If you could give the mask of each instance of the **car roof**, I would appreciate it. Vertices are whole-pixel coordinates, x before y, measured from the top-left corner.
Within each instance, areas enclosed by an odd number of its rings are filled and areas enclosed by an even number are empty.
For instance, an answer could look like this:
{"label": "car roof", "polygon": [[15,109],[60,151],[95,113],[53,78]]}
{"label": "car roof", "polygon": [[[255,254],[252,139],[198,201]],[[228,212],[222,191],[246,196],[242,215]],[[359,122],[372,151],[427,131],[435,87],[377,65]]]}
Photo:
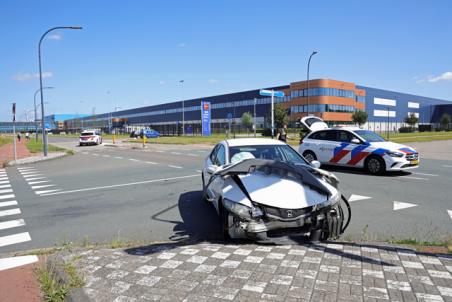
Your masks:
{"label": "car roof", "polygon": [[346,130],[351,131],[362,130],[364,130],[360,128],[355,126],[344,126],[340,127],[334,127],[330,129],[339,130]]}
{"label": "car roof", "polygon": [[285,143],[281,141],[268,138],[239,138],[235,139],[230,139],[223,141],[226,142],[229,147],[245,146],[254,145],[285,145]]}

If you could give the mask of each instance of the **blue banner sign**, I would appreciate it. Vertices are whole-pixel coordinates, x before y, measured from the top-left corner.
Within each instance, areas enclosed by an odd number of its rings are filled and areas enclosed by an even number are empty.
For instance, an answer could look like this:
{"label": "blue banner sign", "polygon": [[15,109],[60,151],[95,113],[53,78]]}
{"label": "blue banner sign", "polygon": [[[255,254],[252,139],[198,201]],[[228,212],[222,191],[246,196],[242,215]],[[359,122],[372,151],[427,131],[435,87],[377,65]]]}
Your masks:
{"label": "blue banner sign", "polygon": [[205,136],[210,136],[211,134],[211,106],[210,102],[201,102],[201,115],[202,131],[202,135]]}
{"label": "blue banner sign", "polygon": [[272,96],[272,94],[276,97],[284,97],[284,92],[282,91],[265,90],[263,90],[263,89],[261,90],[260,91],[260,95],[265,96]]}

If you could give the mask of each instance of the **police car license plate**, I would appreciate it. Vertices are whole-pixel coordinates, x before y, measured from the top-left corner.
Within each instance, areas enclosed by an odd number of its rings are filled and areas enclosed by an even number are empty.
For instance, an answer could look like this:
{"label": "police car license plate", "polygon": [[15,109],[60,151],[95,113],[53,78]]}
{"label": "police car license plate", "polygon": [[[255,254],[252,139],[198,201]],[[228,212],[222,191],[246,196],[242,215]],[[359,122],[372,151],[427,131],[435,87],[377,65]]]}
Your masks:
{"label": "police car license plate", "polygon": [[409,162],[411,163],[409,164],[414,165],[418,165],[419,164],[419,160],[414,160]]}

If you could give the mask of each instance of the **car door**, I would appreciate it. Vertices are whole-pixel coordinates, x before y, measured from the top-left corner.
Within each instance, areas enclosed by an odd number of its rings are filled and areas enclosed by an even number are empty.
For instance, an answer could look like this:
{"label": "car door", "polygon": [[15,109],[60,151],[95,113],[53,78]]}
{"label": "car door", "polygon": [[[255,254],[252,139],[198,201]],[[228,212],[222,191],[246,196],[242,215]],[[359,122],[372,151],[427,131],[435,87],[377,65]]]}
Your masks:
{"label": "car door", "polygon": [[341,145],[347,145],[343,149],[345,154],[344,154],[343,158],[339,160],[339,163],[343,165],[358,167],[363,167],[363,159],[367,156],[368,152],[364,152],[365,149],[369,147],[368,144],[364,143],[363,141],[350,131],[346,130],[338,131],[338,140]]}
{"label": "car door", "polygon": [[333,155],[336,142],[336,130],[321,130],[323,131],[318,131],[314,133],[309,137],[310,141],[313,145],[313,150],[316,156],[319,161],[327,164]]}

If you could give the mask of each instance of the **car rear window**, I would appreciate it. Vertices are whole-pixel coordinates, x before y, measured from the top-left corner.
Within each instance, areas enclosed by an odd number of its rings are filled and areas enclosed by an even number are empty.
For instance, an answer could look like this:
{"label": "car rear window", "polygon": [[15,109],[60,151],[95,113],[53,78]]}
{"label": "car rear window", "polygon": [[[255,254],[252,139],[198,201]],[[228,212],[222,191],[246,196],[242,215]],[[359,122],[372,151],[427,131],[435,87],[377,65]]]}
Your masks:
{"label": "car rear window", "polygon": [[81,136],[93,136],[94,134],[94,132],[83,132],[82,131]]}

